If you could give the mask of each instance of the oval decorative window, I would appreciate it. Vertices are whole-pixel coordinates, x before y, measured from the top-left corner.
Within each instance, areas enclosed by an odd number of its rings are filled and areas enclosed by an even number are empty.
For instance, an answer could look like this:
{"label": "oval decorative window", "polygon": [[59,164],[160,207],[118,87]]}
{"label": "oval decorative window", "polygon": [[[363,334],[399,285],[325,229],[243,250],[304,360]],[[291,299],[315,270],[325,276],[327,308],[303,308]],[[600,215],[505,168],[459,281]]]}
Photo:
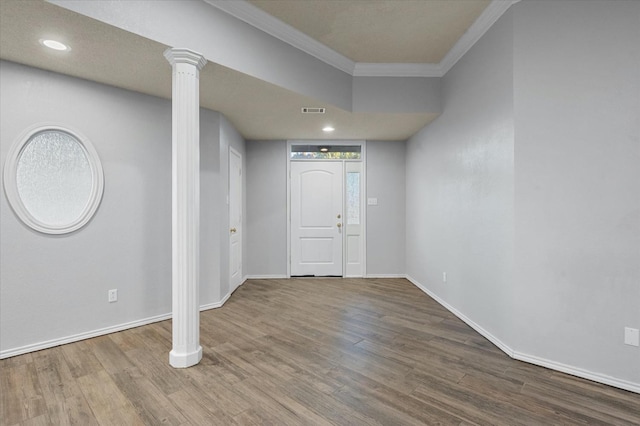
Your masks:
{"label": "oval decorative window", "polygon": [[40,126],[27,132],[12,147],[5,164],[4,175],[5,192],[11,206],[19,218],[27,225],[40,232],[52,234],[63,234],[77,230],[89,221],[99,206],[102,196],[104,184],[103,170],[97,153],[87,139],[68,129],[57,126]]}

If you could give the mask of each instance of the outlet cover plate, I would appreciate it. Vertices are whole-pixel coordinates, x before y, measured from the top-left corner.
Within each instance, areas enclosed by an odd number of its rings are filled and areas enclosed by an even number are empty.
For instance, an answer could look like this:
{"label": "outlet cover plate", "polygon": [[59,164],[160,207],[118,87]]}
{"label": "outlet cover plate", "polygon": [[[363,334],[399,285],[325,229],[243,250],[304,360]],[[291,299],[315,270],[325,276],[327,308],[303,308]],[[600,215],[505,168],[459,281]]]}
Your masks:
{"label": "outlet cover plate", "polygon": [[625,327],[624,332],[625,330],[624,340],[625,344],[633,346],[640,346],[640,334],[639,329],[629,328],[631,327]]}

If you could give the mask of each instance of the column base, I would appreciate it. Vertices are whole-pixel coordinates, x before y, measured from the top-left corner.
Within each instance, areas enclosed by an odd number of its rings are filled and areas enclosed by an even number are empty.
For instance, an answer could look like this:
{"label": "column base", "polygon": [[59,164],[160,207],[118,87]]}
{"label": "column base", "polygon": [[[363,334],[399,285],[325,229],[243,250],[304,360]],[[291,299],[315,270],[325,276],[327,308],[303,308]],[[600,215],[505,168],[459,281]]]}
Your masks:
{"label": "column base", "polygon": [[170,365],[175,368],[185,368],[190,367],[199,363],[202,358],[202,348],[203,347],[199,346],[195,351],[188,353],[177,353],[174,349],[170,353]]}

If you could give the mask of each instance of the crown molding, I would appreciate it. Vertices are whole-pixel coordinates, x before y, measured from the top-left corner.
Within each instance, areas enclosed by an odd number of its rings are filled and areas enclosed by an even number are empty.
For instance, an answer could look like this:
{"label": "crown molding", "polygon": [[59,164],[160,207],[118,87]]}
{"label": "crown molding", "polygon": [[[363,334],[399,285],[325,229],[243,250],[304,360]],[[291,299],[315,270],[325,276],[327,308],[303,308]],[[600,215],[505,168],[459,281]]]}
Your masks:
{"label": "crown molding", "polygon": [[205,0],[205,2],[250,25],[299,49],[340,70],[352,75],[355,67],[355,62],[325,45],[253,5],[247,1]]}
{"label": "crown molding", "polygon": [[424,77],[441,77],[453,67],[457,62],[512,5],[521,0],[493,0],[465,33],[438,64],[432,63],[357,63],[307,35],[269,14],[245,0],[202,0],[212,6],[254,27],[293,46],[342,71],[354,76]]}
{"label": "crown molding", "polygon": [[441,61],[440,64],[442,75],[446,74],[462,57],[491,27],[512,5],[521,0],[492,0],[491,2],[483,12],[449,51]]}
{"label": "crown molding", "polygon": [[381,77],[441,77],[443,74],[439,64],[427,63],[356,63],[352,76]]}

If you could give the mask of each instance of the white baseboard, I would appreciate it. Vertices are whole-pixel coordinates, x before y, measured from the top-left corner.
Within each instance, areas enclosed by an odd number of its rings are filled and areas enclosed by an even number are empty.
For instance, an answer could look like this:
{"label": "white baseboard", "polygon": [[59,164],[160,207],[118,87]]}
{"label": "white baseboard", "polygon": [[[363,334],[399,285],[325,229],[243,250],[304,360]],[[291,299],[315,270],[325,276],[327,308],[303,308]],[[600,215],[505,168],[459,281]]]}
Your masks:
{"label": "white baseboard", "polygon": [[245,276],[242,280],[238,286],[224,296],[220,301],[200,306],[200,311],[203,311],[222,307],[228,300],[235,291],[247,281],[247,277]]}
{"label": "white baseboard", "polygon": [[627,381],[598,373],[593,372],[576,367],[522,353],[515,351],[513,358],[525,362],[537,365],[579,377],[632,392],[640,394],[640,384]]}
{"label": "white baseboard", "polygon": [[[410,276],[386,276],[367,276],[367,278],[405,278],[476,331],[495,345],[509,356],[514,359],[540,366],[629,391],[640,394],[640,384],[589,371],[573,366],[515,351],[507,345],[425,287]],[[79,341],[150,324],[172,318],[171,312],[138,320],[51,340],[27,345],[21,347],[0,351],[0,359],[7,358]],[[218,302],[211,303],[199,306],[201,311],[222,307],[231,296],[231,291]],[[287,277],[281,276],[246,276],[240,286],[248,279],[281,279]]]}
{"label": "white baseboard", "polygon": [[247,280],[247,276],[243,276],[239,284],[234,288],[230,290],[228,295],[223,298],[223,302],[222,303],[226,302],[231,295],[239,288],[243,285],[244,285]]}
{"label": "white baseboard", "polygon": [[417,287],[468,325],[508,355],[513,358],[514,351],[509,346],[505,344],[499,339],[452,306],[446,302],[434,293],[411,277],[407,276],[406,278]]}
{"label": "white baseboard", "polygon": [[[407,278],[406,274],[367,274],[364,276],[345,276],[345,278],[369,278],[374,279],[379,278],[377,279],[392,278]],[[246,279],[288,279],[287,275],[249,275],[244,278]]]}
{"label": "white baseboard", "polygon": [[279,275],[275,274],[277,275],[247,275],[244,280],[253,279],[285,279],[289,278],[285,275]]}
{"label": "white baseboard", "polygon": [[390,279],[403,278],[407,278],[407,274],[367,274],[363,277],[369,279]]}
{"label": "white baseboard", "polygon": [[149,324],[166,320],[172,317],[172,313],[168,313],[116,325],[60,338],[27,345],[21,347],[0,351],[0,359],[7,358],[53,347],[62,345],[117,332]]}
{"label": "white baseboard", "polygon": [[476,331],[495,345],[511,358],[532,364],[537,365],[600,383],[640,394],[640,384],[585,370],[577,367],[564,364],[554,361],[522,353],[514,350],[460,312],[410,276],[405,276],[409,281],[444,307]]}
{"label": "white baseboard", "polygon": [[202,312],[203,311],[222,307],[230,297],[232,293],[228,293],[227,295],[223,297],[220,301],[207,304],[203,305],[201,305],[199,310]]}
{"label": "white baseboard", "polygon": [[[137,320],[99,329],[50,340],[27,345],[21,347],[0,351],[0,359],[7,358],[50,348],[87,339],[109,334],[162,321],[172,318],[172,313],[168,313]],[[230,297],[232,293],[228,293],[221,301],[207,304],[201,305],[199,310],[203,311],[221,307]]]}

